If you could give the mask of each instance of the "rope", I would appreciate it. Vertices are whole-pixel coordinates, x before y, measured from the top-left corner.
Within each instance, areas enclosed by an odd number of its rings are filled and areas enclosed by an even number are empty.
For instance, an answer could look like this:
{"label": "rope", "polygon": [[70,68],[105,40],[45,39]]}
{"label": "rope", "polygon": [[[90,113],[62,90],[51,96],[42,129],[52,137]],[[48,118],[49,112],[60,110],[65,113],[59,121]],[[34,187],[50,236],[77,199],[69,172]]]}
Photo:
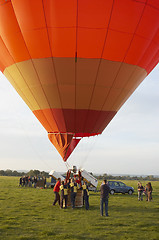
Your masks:
{"label": "rope", "polygon": [[[86,154],[83,160],[81,161],[80,168],[83,168],[85,163],[88,161],[90,154],[92,151],[93,148],[94,150],[94,146],[96,142],[96,137],[95,135],[92,139],[93,141],[94,142],[90,144]],[[87,144],[86,146],[88,146]]]}
{"label": "rope", "polygon": [[68,162],[65,162],[65,165],[68,171],[70,168],[70,164],[69,166]]}

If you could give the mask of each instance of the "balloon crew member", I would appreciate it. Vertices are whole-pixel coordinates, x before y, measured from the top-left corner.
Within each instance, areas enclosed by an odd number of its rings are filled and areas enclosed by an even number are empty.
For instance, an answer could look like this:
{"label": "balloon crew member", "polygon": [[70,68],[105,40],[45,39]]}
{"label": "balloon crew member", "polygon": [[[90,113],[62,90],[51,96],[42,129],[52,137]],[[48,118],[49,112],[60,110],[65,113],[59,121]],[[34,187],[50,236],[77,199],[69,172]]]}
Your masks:
{"label": "balloon crew member", "polygon": [[[84,182],[84,178],[82,176],[81,178],[81,187],[82,185],[81,189],[83,189]],[[83,197],[83,207],[84,205],[84,195]]]}
{"label": "balloon crew member", "polygon": [[77,184],[74,180],[75,179],[71,179],[70,187],[71,193],[71,205],[73,210],[75,207],[75,200],[76,198],[78,185]]}
{"label": "balloon crew member", "polygon": [[67,182],[62,181],[62,183],[60,187],[61,193],[61,208],[63,208],[63,202],[65,205],[64,209],[65,208],[66,210],[67,206],[68,194],[68,189],[67,185],[68,187]]}
{"label": "balloon crew member", "polygon": [[66,180],[70,179],[71,172],[72,171],[68,170],[66,176]]}
{"label": "balloon crew member", "polygon": [[79,169],[78,174],[78,180],[75,181],[78,183],[80,189],[82,186],[82,184],[81,179],[82,181],[81,171]]}
{"label": "balloon crew member", "polygon": [[53,190],[55,195],[55,199],[53,203],[53,207],[55,205],[58,200],[59,207],[60,205],[60,197],[59,192],[61,184],[61,180],[59,177],[58,180],[56,184],[55,185],[54,189]]}
{"label": "balloon crew member", "polygon": [[70,178],[68,179],[67,180],[67,187],[70,188],[71,178]]}
{"label": "balloon crew member", "polygon": [[88,210],[89,208],[89,192],[87,182],[86,184],[85,180],[82,186],[83,192],[83,197],[85,205],[85,209]]}

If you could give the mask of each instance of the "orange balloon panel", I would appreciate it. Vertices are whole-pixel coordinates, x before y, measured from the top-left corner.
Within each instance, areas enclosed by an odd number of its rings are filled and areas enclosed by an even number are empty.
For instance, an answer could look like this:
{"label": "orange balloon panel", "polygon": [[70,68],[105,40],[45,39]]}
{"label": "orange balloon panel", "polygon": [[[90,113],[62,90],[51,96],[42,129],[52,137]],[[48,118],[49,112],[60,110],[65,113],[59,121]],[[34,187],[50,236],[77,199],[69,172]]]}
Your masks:
{"label": "orange balloon panel", "polygon": [[79,142],[80,142],[81,138],[73,138],[67,151],[65,156],[63,160],[66,161],[67,161],[67,160],[73,151],[76,147]]}
{"label": "orange balloon panel", "polygon": [[[158,8],[159,3],[152,0],[148,1],[140,1],[122,0],[118,1],[104,0],[99,1],[95,0],[79,0],[81,1],[71,0],[67,1],[63,0],[58,1],[54,0],[46,0],[42,1],[36,0],[11,0],[13,1],[0,2],[0,23],[1,21],[0,35],[9,53],[16,62],[20,62],[29,58],[58,57],[75,57],[77,52],[77,57],[86,58],[99,58],[124,62],[142,67],[148,72],[150,71],[149,64],[155,66],[157,62],[153,57],[158,56],[158,44],[159,40],[158,33],[159,16],[158,12]],[[149,54],[149,46],[154,43],[153,52]],[[149,57],[146,63],[142,61],[147,53]],[[139,51],[139,44],[143,51]],[[9,66],[9,63],[4,66]]]}
{"label": "orange balloon panel", "polygon": [[71,145],[72,140],[74,135],[72,134],[62,133],[64,134],[58,133],[49,133],[48,135],[49,139],[54,146],[55,146],[57,150],[60,154],[62,158],[67,160],[66,157],[66,153],[67,153],[69,148]]}
{"label": "orange balloon panel", "polygon": [[47,132],[52,133],[49,137],[62,156],[62,157],[69,156],[73,148],[69,147],[72,141],[72,146],[76,146],[75,141],[66,137],[69,132],[70,136],[79,137],[95,135],[101,133],[116,114],[123,104],[143,80],[156,65],[159,59],[159,1],[149,0],[136,1],[128,0],[56,0],[45,0],[41,1],[37,0],[0,0],[0,69],[8,79],[13,86],[45,128]]}

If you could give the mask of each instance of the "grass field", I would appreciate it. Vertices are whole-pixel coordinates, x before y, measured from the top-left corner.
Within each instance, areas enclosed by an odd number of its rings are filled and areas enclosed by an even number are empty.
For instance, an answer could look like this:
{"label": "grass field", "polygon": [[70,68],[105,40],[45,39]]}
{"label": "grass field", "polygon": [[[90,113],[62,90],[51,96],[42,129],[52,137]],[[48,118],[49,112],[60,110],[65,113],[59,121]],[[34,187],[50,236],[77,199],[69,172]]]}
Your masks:
{"label": "grass field", "polygon": [[[84,208],[70,209],[61,209],[57,206],[52,206],[54,195],[52,189],[46,189],[22,188],[18,187],[19,178],[13,177],[0,177],[0,239],[4,240],[17,239],[29,240],[52,239],[54,240],[59,239],[77,240],[81,239],[85,240],[122,239],[134,239],[155,240],[159,240],[159,182],[152,182],[153,190],[153,202],[146,202],[144,197],[144,202],[139,202],[137,199],[137,190],[132,196],[120,194],[111,195],[109,199],[109,211],[110,217],[101,217],[99,208],[100,198],[99,192],[95,193],[90,192],[90,210],[86,211]],[[127,185],[132,186],[136,189],[137,185],[137,181],[124,181]]]}

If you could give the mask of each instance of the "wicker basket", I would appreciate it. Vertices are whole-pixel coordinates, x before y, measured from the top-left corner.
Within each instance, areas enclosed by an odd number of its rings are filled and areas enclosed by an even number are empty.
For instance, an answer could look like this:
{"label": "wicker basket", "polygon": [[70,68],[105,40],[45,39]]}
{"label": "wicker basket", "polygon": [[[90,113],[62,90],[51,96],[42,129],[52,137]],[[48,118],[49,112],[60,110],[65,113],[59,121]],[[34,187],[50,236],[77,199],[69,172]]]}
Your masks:
{"label": "wicker basket", "polygon": [[[83,199],[82,190],[79,190],[78,188],[76,197],[75,202],[75,207],[82,207],[83,205]],[[68,190],[68,200],[67,207],[71,207],[71,193],[69,188]],[[65,204],[63,204],[63,207],[65,207]]]}

